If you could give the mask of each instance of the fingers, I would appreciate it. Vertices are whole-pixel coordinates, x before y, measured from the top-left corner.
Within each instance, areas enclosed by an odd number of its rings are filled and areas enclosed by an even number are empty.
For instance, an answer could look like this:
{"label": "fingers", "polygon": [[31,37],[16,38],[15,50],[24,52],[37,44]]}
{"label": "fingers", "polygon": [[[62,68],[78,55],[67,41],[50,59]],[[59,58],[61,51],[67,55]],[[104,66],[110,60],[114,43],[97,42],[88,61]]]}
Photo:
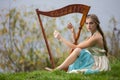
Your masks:
{"label": "fingers", "polygon": [[73,26],[70,22],[67,27],[68,29],[72,29],[73,27]]}
{"label": "fingers", "polygon": [[60,34],[56,29],[54,32],[54,37],[58,39],[60,39]]}
{"label": "fingers", "polygon": [[58,33],[55,29],[54,33],[54,37],[57,38],[58,34]]}

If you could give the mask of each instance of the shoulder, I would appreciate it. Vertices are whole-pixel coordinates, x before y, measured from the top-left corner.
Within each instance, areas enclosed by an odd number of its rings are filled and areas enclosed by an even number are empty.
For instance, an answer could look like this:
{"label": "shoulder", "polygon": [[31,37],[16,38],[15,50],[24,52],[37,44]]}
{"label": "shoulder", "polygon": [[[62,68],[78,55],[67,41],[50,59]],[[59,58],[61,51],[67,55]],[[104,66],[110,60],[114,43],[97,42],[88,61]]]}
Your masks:
{"label": "shoulder", "polygon": [[91,37],[95,39],[93,40],[102,40],[104,38],[102,36],[99,32],[95,34]]}

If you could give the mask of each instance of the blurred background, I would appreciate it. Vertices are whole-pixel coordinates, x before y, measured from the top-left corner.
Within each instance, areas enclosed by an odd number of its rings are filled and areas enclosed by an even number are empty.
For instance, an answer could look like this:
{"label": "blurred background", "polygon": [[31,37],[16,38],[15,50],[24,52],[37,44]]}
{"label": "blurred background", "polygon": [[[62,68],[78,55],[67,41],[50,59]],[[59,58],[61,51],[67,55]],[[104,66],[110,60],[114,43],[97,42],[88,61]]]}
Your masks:
{"label": "blurred background", "polygon": [[[91,6],[89,13],[90,14],[95,14],[99,17],[101,24],[100,23],[102,30],[103,30],[107,40],[107,44],[109,49],[109,56],[111,56],[120,59],[120,9],[119,11],[120,4],[119,6],[120,1],[118,0],[99,0],[101,1],[93,0],[64,0],[58,0],[60,1],[54,0],[7,0],[3,0],[1,1],[0,2],[0,59],[0,72],[14,72],[27,71],[40,70],[44,69],[45,66],[51,67],[51,63],[50,62],[48,53],[44,40],[41,29],[39,23],[37,15],[35,11],[37,9],[44,11],[48,11],[60,8],[66,6],[70,4],[82,4],[86,5]],[[80,20],[82,15],[77,13],[74,13],[57,18],[53,18],[41,15],[41,18],[43,23],[47,38],[49,42],[50,47],[55,63],[56,67],[58,65],[65,59],[69,52],[69,48],[64,45],[54,38],[53,35],[54,30],[58,30],[66,39],[72,41],[71,34],[71,33],[66,27],[69,22],[70,22],[74,25],[76,32],[78,29]],[[80,37],[79,42],[81,41],[89,35],[85,27],[83,27]]]}

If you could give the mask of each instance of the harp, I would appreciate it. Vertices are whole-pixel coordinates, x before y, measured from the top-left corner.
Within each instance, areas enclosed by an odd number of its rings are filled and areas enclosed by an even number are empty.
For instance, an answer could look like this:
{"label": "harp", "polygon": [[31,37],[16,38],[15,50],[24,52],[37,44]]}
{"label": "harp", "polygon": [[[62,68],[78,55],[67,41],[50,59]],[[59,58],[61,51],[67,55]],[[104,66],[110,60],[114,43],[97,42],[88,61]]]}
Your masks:
{"label": "harp", "polygon": [[59,9],[54,10],[50,11],[41,11],[38,9],[36,9],[36,11],[40,25],[42,32],[45,42],[48,52],[50,59],[51,65],[52,63],[52,68],[56,67],[55,66],[54,60],[52,55],[51,52],[48,42],[45,31],[44,30],[41,18],[40,19],[40,15],[42,15],[50,17],[59,17],[72,13],[78,13],[82,14],[82,19],[80,20],[80,24],[79,29],[77,33],[77,37],[73,40],[75,41],[74,44],[77,44],[77,42],[79,38],[81,30],[84,24],[85,20],[90,8],[91,7],[83,4],[72,4],[67,6],[66,6]]}

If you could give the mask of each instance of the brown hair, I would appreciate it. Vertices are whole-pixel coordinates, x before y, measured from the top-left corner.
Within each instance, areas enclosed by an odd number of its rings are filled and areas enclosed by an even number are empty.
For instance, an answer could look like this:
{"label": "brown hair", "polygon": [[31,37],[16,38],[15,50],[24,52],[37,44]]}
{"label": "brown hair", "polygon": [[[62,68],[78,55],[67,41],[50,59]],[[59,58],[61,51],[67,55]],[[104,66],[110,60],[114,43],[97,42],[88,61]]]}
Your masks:
{"label": "brown hair", "polygon": [[104,42],[103,46],[104,44],[104,48],[106,51],[105,55],[107,56],[108,51],[107,44],[104,34],[100,26],[100,22],[98,18],[95,14],[90,14],[86,16],[88,17],[86,18],[90,18],[94,20],[93,21],[97,24],[97,30],[99,31],[103,38],[103,44]]}

